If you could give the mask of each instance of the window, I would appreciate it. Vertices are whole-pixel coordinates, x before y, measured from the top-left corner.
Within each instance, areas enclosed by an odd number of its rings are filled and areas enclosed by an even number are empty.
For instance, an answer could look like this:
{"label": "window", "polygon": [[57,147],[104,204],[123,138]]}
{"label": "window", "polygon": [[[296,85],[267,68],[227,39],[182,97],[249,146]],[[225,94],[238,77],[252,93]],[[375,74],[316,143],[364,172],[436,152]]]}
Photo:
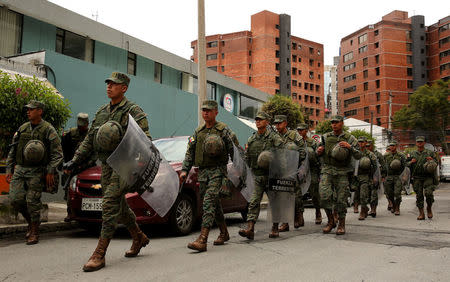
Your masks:
{"label": "window", "polygon": [[320,110],[318,109],[316,109],[316,116],[320,116]]}
{"label": "window", "polygon": [[379,55],[376,55],[375,58],[375,63],[378,64],[379,64]]}
{"label": "window", "polygon": [[253,55],[252,54],[252,51],[251,50],[248,52],[249,56]]}
{"label": "window", "polygon": [[208,42],[207,44],[207,48],[216,47],[218,46],[218,42],[216,41],[211,41],[213,42]]}
{"label": "window", "polygon": [[363,88],[366,92],[368,89],[368,82],[364,82],[363,87]]}
{"label": "window", "polygon": [[348,52],[350,53],[345,54],[343,58],[343,62],[346,62],[353,59],[353,52]]}
{"label": "window", "polygon": [[406,43],[406,51],[412,51],[412,44],[410,43]]}
{"label": "window", "polygon": [[280,42],[280,38],[276,37],[275,40],[275,44],[278,45],[279,45]]}
{"label": "window", "polygon": [[358,53],[363,53],[367,51],[368,50],[368,46],[366,45],[364,46],[363,46],[358,49]]}
{"label": "window", "polygon": [[213,53],[215,54],[210,54],[206,56],[206,60],[213,60],[217,59],[217,53]]}
{"label": "window", "polygon": [[379,114],[381,113],[381,105],[376,105],[376,113]]}
{"label": "window", "polygon": [[360,98],[359,96],[357,97],[352,98],[345,100],[344,101],[344,108],[348,107],[348,105],[349,105],[360,102]]}
{"label": "window", "polygon": [[294,41],[292,44],[292,50],[296,50],[297,49],[297,45]]}
{"label": "window", "polygon": [[450,50],[445,50],[447,51],[442,52],[439,54],[439,58],[441,59],[445,57],[450,56]]}
{"label": "window", "polygon": [[250,76],[249,75],[248,82],[251,82],[252,81],[252,77]]}
{"label": "window", "polygon": [[361,44],[367,41],[367,33],[364,34],[358,37],[358,43]]}
{"label": "window", "polygon": [[364,115],[369,115],[370,114],[369,109],[369,107],[364,107]]}
{"label": "window", "polygon": [[221,53],[222,60],[223,59],[225,58],[225,54],[223,53]]}
{"label": "window", "polygon": [[251,45],[252,41],[252,38],[248,38],[248,41]]}
{"label": "window", "polygon": [[297,86],[297,81],[296,80],[292,80],[292,86]]}
{"label": "window", "polygon": [[225,41],[221,41],[222,46],[225,46]]}
{"label": "window", "polygon": [[296,62],[297,60],[297,56],[296,55],[292,55],[292,62]]}
{"label": "window", "polygon": [[345,94],[356,91],[356,86],[353,86],[346,88],[342,91],[344,91],[344,95]]}
{"label": "window", "polygon": [[312,54],[314,53],[314,50],[311,46],[309,49],[309,53]]}
{"label": "window", "polygon": [[380,74],[380,68],[379,67],[375,68],[376,77],[377,76],[381,75]]}
{"label": "window", "polygon": [[306,102],[310,101],[309,100],[309,95],[305,95],[304,100]]}
{"label": "window", "polygon": [[363,61],[363,66],[367,66],[368,64],[368,58],[364,58]]}
{"label": "window", "polygon": [[353,109],[355,110],[352,110],[344,112],[344,116],[346,117],[350,116],[357,115],[357,109]]}
{"label": "window", "polygon": [[320,104],[320,97],[316,97],[315,99],[315,103],[318,104]]}
{"label": "window", "polygon": [[412,56],[408,55],[407,56],[407,64],[412,64]]}
{"label": "window", "polygon": [[318,92],[320,91],[320,85],[316,85],[315,87],[315,91]]}
{"label": "window", "polygon": [[254,119],[258,111],[259,110],[260,110],[262,106],[262,102],[259,101],[241,94],[240,97],[240,101],[239,106],[240,104],[240,109],[239,114],[242,116]]}
{"label": "window", "polygon": [[379,32],[378,30],[374,30],[374,36],[378,36]]}
{"label": "window", "polygon": [[59,28],[57,28],[56,35],[56,44],[55,51],[62,54],[75,58],[89,62],[93,62],[94,58],[94,41],[92,40],[76,34]]}
{"label": "window", "polygon": [[442,74],[442,71],[450,69],[450,63],[447,63],[440,66],[440,71]]}
{"label": "window", "polygon": [[275,69],[278,70],[280,69],[280,66],[277,62],[275,65]]}
{"label": "window", "polygon": [[343,69],[343,71],[347,71],[356,67],[356,62],[349,64],[344,66]]}
{"label": "window", "polygon": [[225,71],[225,67],[223,66],[221,66],[221,72],[224,72]]}
{"label": "window", "polygon": [[450,23],[448,23],[444,25],[439,28],[439,33],[441,33],[445,31],[450,29]]}
{"label": "window", "polygon": [[313,66],[314,62],[314,60],[312,59],[309,60],[309,65],[312,66]]}
{"label": "window", "polygon": [[352,74],[352,75],[344,77],[343,81],[346,82],[353,80],[357,79],[356,78],[356,74]]}
{"label": "window", "polygon": [[407,68],[407,76],[412,76],[412,68]]}
{"label": "window", "polygon": [[411,39],[411,31],[406,31],[406,39]]}
{"label": "window", "polygon": [[376,121],[378,126],[381,126],[381,118],[377,118]]}
{"label": "window", "polygon": [[280,56],[280,53],[277,49],[275,52],[276,59],[277,58],[281,57]]}
{"label": "window", "polygon": [[310,100],[310,103],[313,103],[314,99],[314,96],[309,96]]}
{"label": "window", "polygon": [[293,99],[297,99],[297,93],[292,93],[292,97]]}
{"label": "window", "polygon": [[279,29],[280,27],[277,23],[275,26],[276,29]]}
{"label": "window", "polygon": [[376,95],[376,101],[380,101],[380,92],[377,92]]}
{"label": "window", "polygon": [[309,74],[309,78],[312,79],[314,78],[314,72],[310,71]]}
{"label": "window", "polygon": [[297,68],[293,67],[292,70],[292,75],[296,75],[297,73]]}
{"label": "window", "polygon": [[364,70],[363,73],[363,78],[368,78],[368,70]]}
{"label": "window", "polygon": [[9,10],[3,7],[0,7],[0,32],[2,40],[0,40],[0,55],[5,57],[15,55],[21,53],[22,24],[23,20],[22,15]]}
{"label": "window", "polygon": [[275,77],[275,81],[278,85],[280,83],[280,79],[279,76],[277,76]]}
{"label": "window", "polygon": [[376,42],[374,45],[375,50],[376,49],[379,48],[379,42]]}
{"label": "window", "polygon": [[304,85],[304,89],[307,90],[309,89],[309,83],[306,83],[305,81]]}
{"label": "window", "polygon": [[380,88],[380,80],[376,80],[375,82],[376,84],[376,88]]}
{"label": "window", "polygon": [[132,53],[133,52],[128,52],[127,65],[127,73],[132,75],[136,75],[136,54]]}
{"label": "window", "polygon": [[321,56],[319,55],[321,55],[321,51],[319,49],[317,52],[317,55]]}
{"label": "window", "polygon": [[161,64],[157,62],[155,62],[154,69],[154,80],[155,82],[162,83],[162,64]]}
{"label": "window", "polygon": [[320,61],[319,63],[318,61],[318,67],[322,66],[321,65]]}
{"label": "window", "polygon": [[413,88],[413,81],[412,80],[408,80],[407,83],[407,88]]}
{"label": "window", "polygon": [[252,69],[252,64],[249,64],[248,67],[250,69]]}

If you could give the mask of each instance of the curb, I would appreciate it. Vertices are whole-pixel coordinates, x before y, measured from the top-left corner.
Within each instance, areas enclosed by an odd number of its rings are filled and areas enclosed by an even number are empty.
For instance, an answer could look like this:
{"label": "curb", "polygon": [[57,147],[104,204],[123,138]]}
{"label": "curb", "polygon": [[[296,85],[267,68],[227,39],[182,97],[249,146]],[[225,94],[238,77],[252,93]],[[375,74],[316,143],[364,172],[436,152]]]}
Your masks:
{"label": "curb", "polygon": [[[43,222],[40,224],[39,231],[41,233],[45,233],[49,232],[60,231],[78,228],[79,226],[77,222]],[[2,238],[12,236],[15,234],[24,233],[26,233],[28,224],[17,224],[15,225],[5,226],[1,226],[0,229],[0,238]]]}

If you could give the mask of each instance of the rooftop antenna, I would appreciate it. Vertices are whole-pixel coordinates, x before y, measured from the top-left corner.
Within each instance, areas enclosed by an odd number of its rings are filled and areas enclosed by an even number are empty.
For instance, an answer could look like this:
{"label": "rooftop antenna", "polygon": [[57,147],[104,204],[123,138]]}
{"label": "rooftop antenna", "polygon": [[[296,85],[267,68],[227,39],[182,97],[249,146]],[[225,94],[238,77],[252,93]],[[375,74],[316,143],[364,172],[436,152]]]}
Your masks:
{"label": "rooftop antenna", "polygon": [[97,9],[95,14],[92,14],[92,18],[96,20],[94,21],[98,21],[98,9]]}

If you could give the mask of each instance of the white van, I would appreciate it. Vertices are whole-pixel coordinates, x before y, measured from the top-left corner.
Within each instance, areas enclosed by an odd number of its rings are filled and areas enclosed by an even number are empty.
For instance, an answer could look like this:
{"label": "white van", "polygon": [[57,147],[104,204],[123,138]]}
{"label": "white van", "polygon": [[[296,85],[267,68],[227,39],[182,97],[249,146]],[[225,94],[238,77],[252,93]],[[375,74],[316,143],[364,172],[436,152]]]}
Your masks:
{"label": "white van", "polygon": [[448,155],[446,156],[442,156],[441,159],[440,178],[441,181],[450,181],[450,156]]}

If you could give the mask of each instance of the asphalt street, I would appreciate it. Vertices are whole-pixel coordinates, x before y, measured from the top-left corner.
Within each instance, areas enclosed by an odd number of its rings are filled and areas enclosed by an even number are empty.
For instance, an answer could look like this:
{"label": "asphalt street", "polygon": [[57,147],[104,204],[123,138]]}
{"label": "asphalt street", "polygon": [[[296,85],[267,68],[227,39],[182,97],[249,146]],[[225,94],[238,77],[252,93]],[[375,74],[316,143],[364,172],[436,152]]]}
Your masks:
{"label": "asphalt street", "polygon": [[212,242],[219,233],[217,227],[210,232],[208,251],[204,253],[196,253],[186,248],[187,244],[198,236],[199,230],[186,237],[169,237],[161,226],[154,226],[146,229],[146,233],[151,236],[150,245],[143,249],[137,258],[124,258],[124,253],[132,243],[126,230],[119,229],[106,254],[106,267],[94,273],[83,273],[81,268],[96,247],[98,237],[80,229],[42,234],[39,245],[25,246],[23,238],[12,237],[0,240],[0,281],[206,281],[413,281],[450,281],[450,183],[441,183],[440,188],[435,192],[434,219],[418,222],[414,195],[404,196],[400,216],[395,216],[386,210],[386,200],[381,198],[377,217],[359,221],[351,208],[347,211],[347,235],[323,234],[321,228],[326,224],[315,225],[313,221],[314,211],[308,208],[305,214],[306,226],[283,234],[277,239],[268,239],[269,225],[266,221],[266,211],[262,211],[260,219],[256,225],[257,232],[253,242],[238,236],[238,229],[245,225],[239,214],[227,215],[231,239],[225,246],[213,246]]}

